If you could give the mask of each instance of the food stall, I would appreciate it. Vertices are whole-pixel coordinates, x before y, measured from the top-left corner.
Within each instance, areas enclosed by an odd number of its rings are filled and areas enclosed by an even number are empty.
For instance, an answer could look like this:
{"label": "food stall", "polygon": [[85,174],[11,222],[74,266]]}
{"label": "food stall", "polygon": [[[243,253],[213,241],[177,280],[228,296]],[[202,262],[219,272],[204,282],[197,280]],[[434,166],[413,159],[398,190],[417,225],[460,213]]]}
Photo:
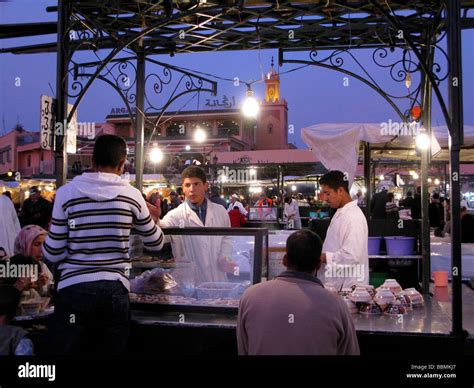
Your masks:
{"label": "food stall", "polygon": [[[235,333],[239,298],[248,286],[274,277],[284,270],[282,260],[285,253],[286,240],[293,231],[244,228],[227,229],[223,228],[164,229],[166,236],[185,235],[230,236],[233,242],[232,259],[238,266],[237,276],[228,276],[226,284],[193,285],[187,289],[178,287],[173,291],[175,281],[179,285],[183,275],[179,271],[190,271],[187,267],[171,259],[173,255],[166,248],[159,258],[141,254],[133,258],[131,305],[133,328],[130,343],[130,353],[151,354],[160,346],[169,345],[171,355],[193,355],[206,353],[231,355],[237,352]],[[433,295],[422,295],[413,287],[404,288],[395,280],[386,279],[380,288],[370,286],[339,290],[327,287],[346,302],[355,324],[361,348],[370,349],[375,353],[393,352],[393,346],[401,347],[413,342],[419,342],[426,346],[433,346],[429,339],[435,338],[447,348],[460,346],[456,339],[451,336],[451,318],[449,309],[444,302],[446,297],[437,290],[433,290]],[[144,277],[152,280],[137,289],[135,285]],[[381,251],[375,260],[383,260],[385,254],[389,260],[395,258]],[[163,274],[170,274],[173,278],[163,278]]]}

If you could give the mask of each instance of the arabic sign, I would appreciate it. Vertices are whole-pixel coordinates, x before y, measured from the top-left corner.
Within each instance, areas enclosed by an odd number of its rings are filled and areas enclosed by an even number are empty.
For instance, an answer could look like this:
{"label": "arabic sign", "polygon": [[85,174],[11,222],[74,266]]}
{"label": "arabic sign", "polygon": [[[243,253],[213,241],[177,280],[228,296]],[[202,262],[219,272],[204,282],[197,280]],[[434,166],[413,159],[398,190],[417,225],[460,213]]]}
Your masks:
{"label": "arabic sign", "polygon": [[236,106],[235,95],[230,98],[229,98],[225,95],[224,95],[221,100],[217,99],[206,99],[206,103],[204,105],[205,107],[216,108],[225,108],[230,109],[228,108],[233,108]]}

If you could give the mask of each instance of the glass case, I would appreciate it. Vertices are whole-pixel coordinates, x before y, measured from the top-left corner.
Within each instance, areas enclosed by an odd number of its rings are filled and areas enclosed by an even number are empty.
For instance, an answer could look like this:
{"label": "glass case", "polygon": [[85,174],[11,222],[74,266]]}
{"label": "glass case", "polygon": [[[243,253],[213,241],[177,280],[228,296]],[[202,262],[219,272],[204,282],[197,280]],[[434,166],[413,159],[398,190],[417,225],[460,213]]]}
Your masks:
{"label": "glass case", "polygon": [[268,261],[268,233],[267,229],[253,228],[170,228],[162,230],[166,235],[164,248],[157,254],[149,254],[139,249],[135,240],[131,251],[132,265],[130,276],[130,297],[133,307],[149,309],[166,309],[198,311],[219,311],[230,310],[235,313],[238,307],[240,298],[246,288],[253,284],[258,283],[267,275]]}
{"label": "glass case", "polygon": [[248,212],[248,216],[247,216],[249,221],[274,221],[276,222],[278,218],[278,211],[277,207],[272,207],[263,206],[259,207],[250,207]]}

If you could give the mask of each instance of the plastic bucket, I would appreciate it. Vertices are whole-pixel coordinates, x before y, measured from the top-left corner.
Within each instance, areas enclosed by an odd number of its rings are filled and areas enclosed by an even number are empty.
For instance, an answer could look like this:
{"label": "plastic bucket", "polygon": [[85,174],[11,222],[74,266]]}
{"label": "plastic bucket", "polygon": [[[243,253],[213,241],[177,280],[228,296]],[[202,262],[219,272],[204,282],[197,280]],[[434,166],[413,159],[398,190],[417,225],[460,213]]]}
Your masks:
{"label": "plastic bucket", "polygon": [[382,237],[369,237],[368,240],[368,254],[371,255],[379,255],[380,253],[380,247],[382,239]]}
{"label": "plastic bucket", "polygon": [[448,285],[448,272],[446,271],[437,271],[433,272],[435,286],[438,287],[447,287]]}
{"label": "plastic bucket", "polygon": [[413,255],[415,237],[397,236],[391,236],[389,237],[385,237],[386,246],[387,250],[387,255],[392,256],[408,256]]}

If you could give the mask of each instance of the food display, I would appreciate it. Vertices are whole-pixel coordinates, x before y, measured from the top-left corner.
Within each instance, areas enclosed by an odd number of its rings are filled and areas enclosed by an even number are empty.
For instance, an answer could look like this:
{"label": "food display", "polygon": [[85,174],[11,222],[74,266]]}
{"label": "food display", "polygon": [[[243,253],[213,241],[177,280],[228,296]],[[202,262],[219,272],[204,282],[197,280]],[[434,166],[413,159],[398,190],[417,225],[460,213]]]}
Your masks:
{"label": "food display", "polygon": [[371,302],[365,303],[360,307],[360,312],[361,314],[370,315],[378,315],[382,314],[382,310],[380,306],[375,302],[373,301],[369,301]]}
{"label": "food display", "polygon": [[394,316],[398,316],[402,314],[406,314],[407,311],[406,311],[405,307],[402,306],[399,300],[396,300],[396,301],[388,305],[384,312],[385,315]]}
{"label": "food display", "polygon": [[343,297],[343,299],[351,314],[355,314],[359,313],[359,309],[356,304],[352,301],[346,296],[347,297]]}
{"label": "food display", "polygon": [[155,268],[144,272],[131,280],[130,285],[131,290],[130,297],[131,302],[153,304],[177,305],[182,306],[202,306],[225,307],[238,307],[240,297],[246,288],[250,285],[250,281],[236,282],[207,282],[195,286],[192,281],[193,277],[192,266],[177,266],[174,268]]}
{"label": "food display", "polygon": [[[338,293],[345,303],[351,314],[360,313],[366,315],[371,316],[378,315],[397,316],[404,314],[418,307],[422,307],[424,302],[423,297],[415,288],[409,288],[404,291],[395,279],[388,279],[385,283],[376,289],[370,285],[356,285],[349,288],[344,288]],[[330,287],[330,291],[334,290]]]}
{"label": "food display", "polygon": [[357,286],[352,292],[349,297],[353,302],[368,302],[372,300],[371,296],[365,287],[361,286]]}
{"label": "food display", "polygon": [[176,305],[206,306],[223,307],[233,307],[237,308],[239,304],[239,299],[202,299],[200,300],[196,298],[172,295],[160,294],[140,294],[130,293],[130,302],[153,304]]}

